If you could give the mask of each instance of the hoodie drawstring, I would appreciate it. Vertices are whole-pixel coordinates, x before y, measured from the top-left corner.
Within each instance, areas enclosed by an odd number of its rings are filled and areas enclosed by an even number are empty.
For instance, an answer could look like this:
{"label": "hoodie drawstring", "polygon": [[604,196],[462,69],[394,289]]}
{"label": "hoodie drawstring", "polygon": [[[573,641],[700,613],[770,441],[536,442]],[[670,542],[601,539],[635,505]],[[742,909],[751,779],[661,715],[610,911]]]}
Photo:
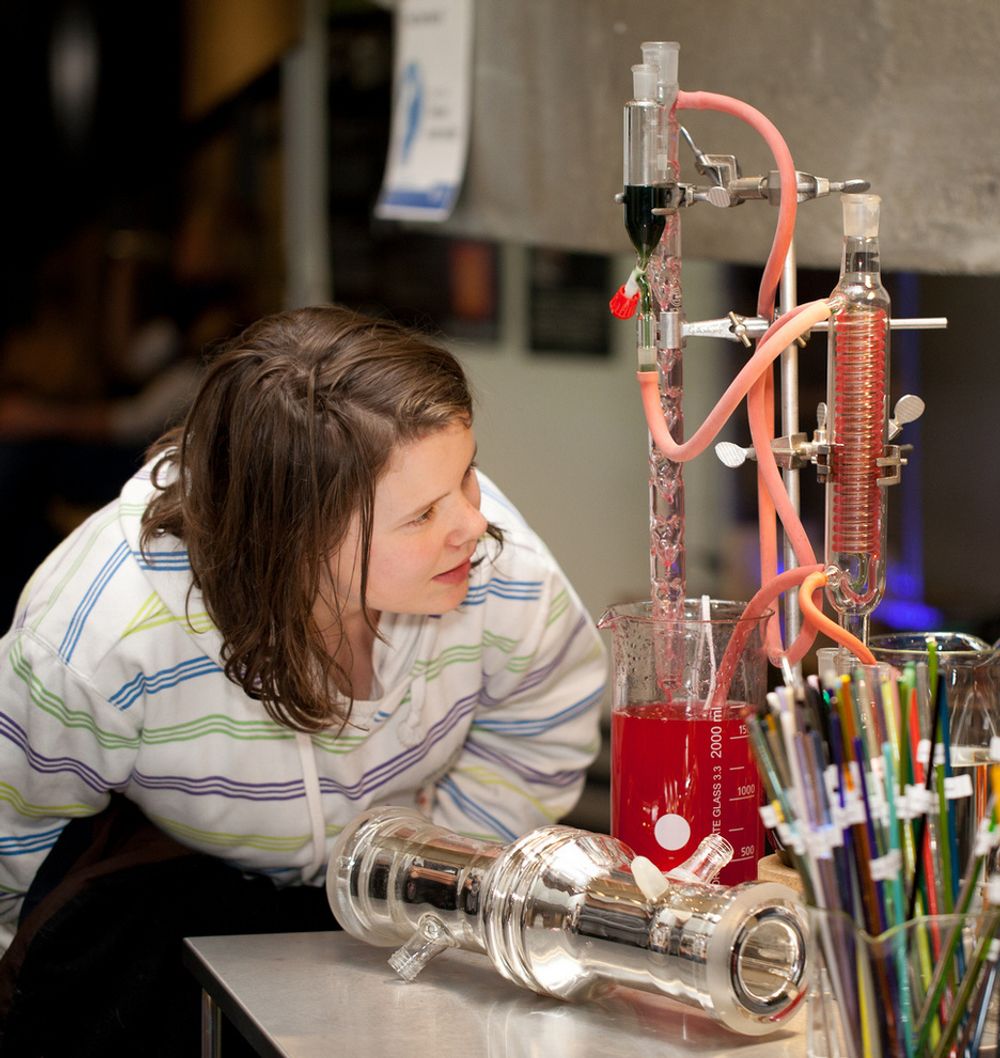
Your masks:
{"label": "hoodie drawstring", "polygon": [[295,738],[301,761],[304,786],[311,826],[313,851],[310,861],[302,870],[302,879],[304,883],[309,884],[324,865],[326,858],[326,831],[313,744],[309,735],[303,732],[295,732]]}

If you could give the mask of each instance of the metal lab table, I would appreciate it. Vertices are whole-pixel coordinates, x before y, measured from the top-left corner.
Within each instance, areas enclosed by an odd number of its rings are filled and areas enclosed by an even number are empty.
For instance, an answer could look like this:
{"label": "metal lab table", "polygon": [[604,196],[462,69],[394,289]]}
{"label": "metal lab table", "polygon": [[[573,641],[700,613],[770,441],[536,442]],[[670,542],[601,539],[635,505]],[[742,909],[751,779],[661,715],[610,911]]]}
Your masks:
{"label": "metal lab table", "polygon": [[414,983],[402,982],[386,963],[392,949],[371,947],[343,932],[196,938],[187,940],[186,961],[203,988],[205,1024],[217,1028],[204,1036],[202,1055],[214,1054],[220,1009],[264,1058],[562,1058],[686,1058],[693,1055],[723,1058],[805,1058],[805,1017],[797,1015],[791,1030],[756,1038],[733,1035],[703,1015],[662,997],[623,987],[588,1003],[571,1004],[536,995],[503,979],[483,955],[449,950],[431,962]]}

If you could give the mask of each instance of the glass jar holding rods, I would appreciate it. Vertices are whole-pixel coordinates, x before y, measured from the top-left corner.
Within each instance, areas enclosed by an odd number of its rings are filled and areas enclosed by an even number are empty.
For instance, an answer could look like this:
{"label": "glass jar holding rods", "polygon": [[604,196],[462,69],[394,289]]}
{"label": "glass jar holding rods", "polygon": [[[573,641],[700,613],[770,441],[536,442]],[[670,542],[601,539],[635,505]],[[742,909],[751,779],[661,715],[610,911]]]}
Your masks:
{"label": "glass jar holding rods", "polygon": [[1000,908],[989,906],[975,913],[925,916],[911,919],[874,937],[861,929],[843,912],[808,908],[815,959],[815,976],[807,1008],[807,1053],[810,1058],[945,1058],[950,1054],[975,1056],[986,1053],[987,1018],[996,983],[999,951]]}

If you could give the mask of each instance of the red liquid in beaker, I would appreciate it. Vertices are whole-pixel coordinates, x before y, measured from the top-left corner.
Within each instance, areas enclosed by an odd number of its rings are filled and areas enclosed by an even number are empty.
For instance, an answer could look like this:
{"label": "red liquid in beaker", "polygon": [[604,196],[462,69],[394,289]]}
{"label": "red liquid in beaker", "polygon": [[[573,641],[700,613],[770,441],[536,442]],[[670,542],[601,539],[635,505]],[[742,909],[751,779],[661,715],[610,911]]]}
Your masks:
{"label": "red liquid in beaker", "polygon": [[720,833],[733,845],[734,858],[721,872],[717,881],[728,886],[757,878],[757,862],[763,854],[764,833],[759,813],[760,781],[742,714],[744,703],[728,702],[724,708],[706,710],[703,703],[664,703],[615,709],[612,713],[612,834],[665,871],[685,861],[707,834]]}

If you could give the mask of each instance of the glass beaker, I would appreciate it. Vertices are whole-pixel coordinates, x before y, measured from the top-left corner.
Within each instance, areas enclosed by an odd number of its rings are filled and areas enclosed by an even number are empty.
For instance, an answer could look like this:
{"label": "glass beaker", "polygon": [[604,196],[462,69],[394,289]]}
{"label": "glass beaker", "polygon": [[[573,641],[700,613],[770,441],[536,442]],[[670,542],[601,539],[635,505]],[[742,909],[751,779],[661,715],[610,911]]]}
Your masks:
{"label": "glass beaker", "polygon": [[705,836],[719,833],[731,843],[736,854],[718,878],[726,886],[755,879],[765,844],[759,812],[761,784],[744,720],[745,708],[762,704],[766,693],[767,662],[762,632],[769,612],[757,618],[743,618],[744,603],[714,600],[686,600],[682,618],[654,617],[650,601],[609,608],[597,624],[612,631],[613,675],[611,799],[612,834],[665,872],[686,860]]}
{"label": "glass beaker", "polygon": [[961,1055],[976,1037],[983,1043],[998,958],[992,942],[1000,922],[1000,910],[991,907],[979,913],[915,917],[874,937],[858,927],[846,913],[807,908],[814,951],[814,974],[807,1007],[807,1058],[926,1058],[949,1053],[957,1041]]}
{"label": "glass beaker", "polygon": [[939,678],[946,680],[950,715],[950,732],[953,764],[960,767],[975,767],[990,763],[989,751],[991,739],[1000,735],[1000,654],[982,639],[964,633],[942,632],[906,632],[872,637],[868,643],[876,658],[902,671],[906,664],[928,660],[928,642],[933,639],[937,648]]}
{"label": "glass beaker", "polygon": [[[974,796],[955,799],[956,825],[959,844],[959,863],[964,867],[974,843],[976,830],[989,800],[988,770],[991,740],[1000,735],[1000,654],[982,639],[964,633],[942,632],[905,632],[872,637],[868,644],[877,660],[891,665],[901,673],[908,663],[926,662],[928,658],[927,642],[933,638],[937,647],[938,678],[947,684],[952,773],[957,776],[968,774]],[[922,724],[930,727],[930,717],[921,717]]]}

